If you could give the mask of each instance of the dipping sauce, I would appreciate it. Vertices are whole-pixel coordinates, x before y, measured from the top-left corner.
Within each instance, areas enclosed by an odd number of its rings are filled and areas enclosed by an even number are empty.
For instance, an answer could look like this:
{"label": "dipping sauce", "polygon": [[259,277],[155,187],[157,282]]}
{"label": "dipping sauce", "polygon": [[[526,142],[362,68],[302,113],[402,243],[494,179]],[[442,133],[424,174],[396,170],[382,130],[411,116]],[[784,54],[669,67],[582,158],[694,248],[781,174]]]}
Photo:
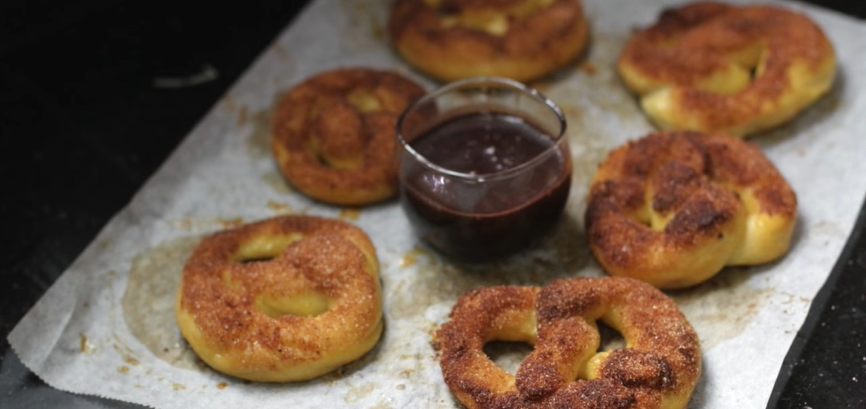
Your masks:
{"label": "dipping sauce", "polygon": [[403,166],[401,196],[403,207],[418,235],[442,253],[463,260],[482,260],[514,253],[532,244],[558,221],[568,197],[572,168],[566,140],[557,140],[520,116],[504,112],[480,111],[455,116],[435,125],[412,140],[409,146],[428,161],[441,168],[464,175],[460,177],[426,166]]}

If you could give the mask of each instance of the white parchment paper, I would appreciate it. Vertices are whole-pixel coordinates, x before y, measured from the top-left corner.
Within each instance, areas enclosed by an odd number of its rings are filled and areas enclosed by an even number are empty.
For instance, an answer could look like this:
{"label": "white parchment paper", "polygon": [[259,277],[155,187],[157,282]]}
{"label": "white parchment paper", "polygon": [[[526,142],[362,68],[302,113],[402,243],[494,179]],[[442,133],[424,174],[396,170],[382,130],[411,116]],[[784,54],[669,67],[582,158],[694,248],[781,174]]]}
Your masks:
{"label": "white parchment paper", "polygon": [[[502,284],[544,284],[555,278],[603,275],[585,246],[582,217],[589,178],[610,150],[653,129],[615,76],[614,63],[632,27],[650,24],[662,8],[679,2],[663,0],[584,0],[592,28],[592,45],[585,57],[553,78],[533,85],[557,102],[567,114],[575,166],[570,202],[561,226],[540,247],[504,261],[479,266],[451,265],[425,249],[411,234],[399,206],[394,202],[361,209],[346,209],[318,204],[291,190],[279,174],[268,149],[270,108],[281,94],[310,75],[335,67],[360,66],[395,69],[432,88],[434,84],[412,72],[388,46],[385,29],[389,2],[378,0],[318,0],[311,4],[216,105],[130,203],[107,226],[8,336],[11,344],[24,363],[51,386],[65,391],[102,396],[164,409],[193,407],[224,408],[342,407],[389,408],[458,406],[443,381],[429,335],[444,322],[458,296],[475,287]],[[204,234],[242,223],[288,213],[303,213],[343,219],[364,228],[376,244],[382,267],[386,330],[379,344],[361,360],[313,381],[281,385],[249,383],[215,373],[195,359],[174,327],[172,305],[184,258]],[[798,193],[800,218],[790,253],[778,263],[750,268],[727,269],[710,282],[689,290],[670,293],[699,333],[704,353],[704,372],[689,408],[764,408],[784,357],[814,297],[838,257],[866,192],[866,82],[866,26],[857,20],[790,1],[782,5],[807,13],[823,27],[836,47],[840,63],[838,81],[833,91],[792,123],[750,140],[760,145]],[[523,352],[506,349],[490,352],[505,367],[517,365]]]}

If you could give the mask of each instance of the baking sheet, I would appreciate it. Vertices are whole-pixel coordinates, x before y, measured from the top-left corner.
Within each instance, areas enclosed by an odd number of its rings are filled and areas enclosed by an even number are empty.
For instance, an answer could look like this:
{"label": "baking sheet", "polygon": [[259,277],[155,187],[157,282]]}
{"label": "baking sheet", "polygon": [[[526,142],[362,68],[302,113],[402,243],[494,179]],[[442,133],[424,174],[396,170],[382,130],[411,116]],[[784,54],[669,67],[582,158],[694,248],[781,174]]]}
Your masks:
{"label": "baking sheet", "polygon": [[[556,278],[604,275],[586,248],[582,219],[589,178],[610,150],[653,129],[615,75],[613,64],[632,27],[650,24],[663,7],[679,3],[671,1],[584,1],[592,27],[592,45],[582,60],[548,80],[533,85],[559,104],[567,114],[575,171],[567,212],[560,226],[539,248],[501,262],[472,266],[447,263],[415,240],[396,202],[354,210],[318,204],[291,190],[279,174],[268,147],[270,109],[282,93],[316,72],[338,67],[359,66],[395,69],[431,88],[436,84],[412,72],[388,47],[385,31],[389,2],[378,0],[319,0],[312,3],[216,105],[129,204],[108,225],[8,336],[11,344],[24,363],[51,386],[65,391],[106,397],[162,408],[259,406],[402,408],[407,407],[460,407],[443,382],[429,336],[444,322],[457,297],[473,288],[501,284],[544,284]],[[361,360],[310,382],[279,385],[250,383],[215,373],[202,364],[184,343],[174,323],[173,302],[183,262],[196,243],[207,233],[255,220],[292,212],[344,219],[363,228],[375,242],[382,267],[386,330],[379,344]],[[670,293],[699,333],[704,353],[704,372],[689,408],[765,407],[783,359],[815,296],[834,264],[851,229],[866,189],[866,145],[859,139],[866,131],[866,84],[860,74],[866,69],[866,25],[854,19],[797,3],[783,1],[782,5],[806,12],[823,27],[835,45],[841,63],[834,90],[793,123],[750,140],[760,145],[798,193],[800,217],[790,254],[777,263],[757,267],[727,269],[707,283],[692,289]],[[496,361],[512,371],[529,349],[505,345],[490,351]]]}

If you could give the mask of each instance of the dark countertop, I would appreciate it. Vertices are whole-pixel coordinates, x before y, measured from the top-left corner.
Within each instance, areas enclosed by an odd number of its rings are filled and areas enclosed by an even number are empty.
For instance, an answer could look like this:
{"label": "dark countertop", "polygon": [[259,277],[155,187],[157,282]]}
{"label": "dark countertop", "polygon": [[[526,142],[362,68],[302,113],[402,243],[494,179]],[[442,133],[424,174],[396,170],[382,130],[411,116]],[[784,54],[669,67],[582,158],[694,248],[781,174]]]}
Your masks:
{"label": "dark countertop", "polygon": [[[140,407],[98,398],[73,395],[49,388],[23,366],[11,350],[5,336],[118,210],[124,207],[149,176],[304,5],[305,1],[249,0],[241,4],[210,2],[136,2],[121,0],[86,0],[73,5],[56,2],[15,0],[0,5],[0,138],[4,184],[0,215],[6,226],[0,236],[0,272],[3,284],[0,288],[0,408],[49,408]],[[780,373],[768,408],[866,408],[866,213],[862,208],[856,227],[825,286],[813,302],[807,321],[797,336]],[[218,74],[216,78],[193,87],[170,89],[154,87],[155,77],[186,77],[214,71]],[[866,19],[866,2],[815,0],[810,2]]]}

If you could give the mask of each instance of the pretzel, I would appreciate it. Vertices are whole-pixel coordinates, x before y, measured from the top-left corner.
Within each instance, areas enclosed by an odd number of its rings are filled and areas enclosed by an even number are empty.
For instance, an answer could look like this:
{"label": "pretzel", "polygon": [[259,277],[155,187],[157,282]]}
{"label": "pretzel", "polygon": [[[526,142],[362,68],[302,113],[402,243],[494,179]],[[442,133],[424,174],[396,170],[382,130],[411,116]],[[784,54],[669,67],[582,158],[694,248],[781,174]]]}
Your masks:
{"label": "pretzel", "polygon": [[176,305],[176,316],[182,334],[199,357],[217,371],[248,380],[274,382],[302,381],[317,377],[363,356],[377,343],[383,329],[379,268],[374,246],[363,231],[344,222],[307,216],[284,216],[250,224],[214,234],[200,243],[185,265]]}
{"label": "pretzel", "polygon": [[587,43],[588,29],[580,0],[398,0],[392,10],[388,29],[393,45],[410,65],[445,82],[476,76],[499,76],[521,81],[528,81],[545,76],[565,66],[579,55]]}
{"label": "pretzel", "polygon": [[284,176],[296,189],[313,198],[325,202],[343,205],[362,205],[388,199],[394,196],[397,188],[396,135],[396,119],[411,103],[425,93],[421,87],[397,74],[367,69],[355,68],[325,72],[308,79],[291,90],[277,106],[273,121],[272,150]]}
{"label": "pretzel", "polygon": [[688,287],[709,279],[727,265],[750,265],[770,262],[784,255],[788,250],[797,216],[797,197],[775,167],[757,147],[732,136],[677,131],[656,132],[615,150],[599,168],[593,179],[585,217],[588,239],[593,254],[609,274],[640,279],[660,288],[668,289]]}
{"label": "pretzel", "polygon": [[[628,278],[581,278],[555,281],[543,288],[506,286],[477,289],[461,297],[452,311],[450,319],[437,334],[441,356],[440,363],[445,381],[458,400],[469,409],[508,408],[586,408],[603,409],[626,408],[656,408],[677,409],[685,407],[701,374],[701,353],[697,335],[672,300],[648,284]],[[494,340],[522,342],[534,345],[534,350],[523,362],[514,377],[498,367],[484,354],[483,345]],[[600,340],[596,321],[600,321],[619,332],[627,342],[625,348],[599,352]]]}
{"label": "pretzel", "polygon": [[833,84],[836,70],[836,59],[833,47],[820,28],[806,16],[774,6],[733,6],[710,2],[697,2],[673,9],[665,10],[654,25],[637,32],[627,44],[618,62],[618,70],[626,85],[640,97],[643,110],[661,128],[725,133],[744,136],[767,130],[789,121],[827,92]]}

